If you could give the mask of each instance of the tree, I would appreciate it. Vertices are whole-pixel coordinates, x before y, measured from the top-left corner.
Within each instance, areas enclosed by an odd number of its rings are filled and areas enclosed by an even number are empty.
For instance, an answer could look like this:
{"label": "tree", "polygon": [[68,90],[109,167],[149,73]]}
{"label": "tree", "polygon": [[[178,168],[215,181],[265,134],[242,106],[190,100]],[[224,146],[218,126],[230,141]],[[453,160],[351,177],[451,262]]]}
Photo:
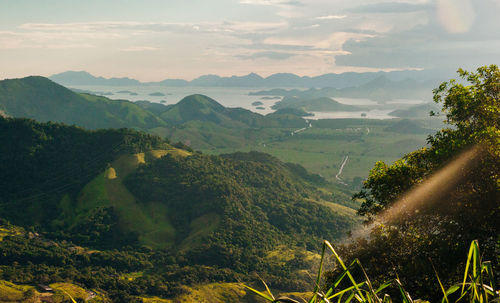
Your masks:
{"label": "tree", "polygon": [[441,104],[449,127],[441,130],[428,138],[429,147],[422,148],[403,157],[392,165],[388,165],[381,161],[376,163],[365,183],[362,190],[352,198],[364,200],[358,212],[369,219],[388,207],[412,187],[421,182],[449,162],[452,158],[465,150],[474,146],[480,147],[481,168],[475,172],[476,176],[498,190],[499,182],[500,136],[500,69],[495,65],[479,67],[476,74],[459,69],[458,74],[471,85],[465,85],[453,80],[441,84],[434,92],[434,101]]}
{"label": "tree", "polygon": [[[482,245],[485,259],[494,260],[493,267],[499,270],[500,210],[500,71],[496,64],[478,68],[476,72],[469,72],[459,69],[458,73],[462,81],[451,80],[440,85],[434,92],[434,101],[441,105],[448,126],[428,138],[428,146],[408,154],[391,165],[378,161],[363,185],[363,189],[352,197],[363,201],[357,213],[366,217],[367,222],[376,222],[382,218],[382,224],[376,224],[371,233],[371,238],[343,248],[345,256],[358,257],[371,273],[386,279],[388,270],[399,275],[404,283],[416,293],[425,294],[435,286],[434,274],[429,258],[436,264],[443,280],[452,280],[457,278],[461,261],[466,253],[468,243],[477,238]],[[415,196],[408,194],[433,182],[434,178],[450,169],[451,163],[458,163],[450,177],[441,180],[442,188]],[[469,155],[466,162],[457,162],[452,160],[465,154]],[[399,212],[397,216],[383,216],[395,209]],[[437,298],[441,295],[435,293],[430,296]]]}

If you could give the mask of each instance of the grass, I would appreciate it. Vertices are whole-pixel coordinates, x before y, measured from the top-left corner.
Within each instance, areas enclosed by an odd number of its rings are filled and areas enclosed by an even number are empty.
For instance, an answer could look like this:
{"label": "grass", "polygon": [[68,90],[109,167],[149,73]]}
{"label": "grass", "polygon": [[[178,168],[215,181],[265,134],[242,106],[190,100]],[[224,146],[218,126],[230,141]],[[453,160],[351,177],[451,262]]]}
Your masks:
{"label": "grass", "polygon": [[69,283],[55,283],[48,285],[52,288],[53,288],[56,293],[60,292],[64,295],[68,295],[75,300],[81,299],[82,300],[86,300],[89,296],[89,292],[82,288],[76,285]]}
{"label": "grass", "polygon": [[165,299],[157,297],[144,297],[140,298],[145,303],[185,303],[198,302],[211,303],[234,302],[255,302],[248,298],[248,291],[242,283],[212,283],[191,287],[183,286],[185,293],[172,299]]}
{"label": "grass", "polygon": [[0,226],[0,241],[2,241],[4,237],[9,236],[13,236],[20,235],[24,233],[22,229],[18,227],[8,226]]}
{"label": "grass", "polygon": [[199,244],[199,240],[205,236],[210,234],[212,232],[219,226],[220,220],[220,216],[215,213],[209,213],[201,216],[193,220],[190,224],[191,231],[187,237],[183,241],[180,246],[182,250],[188,249],[194,245]]}
{"label": "grass", "polygon": [[157,297],[143,297],[141,298],[143,303],[169,303],[173,302],[173,301],[169,299],[165,299]]}
{"label": "grass", "polygon": [[[138,203],[135,198],[128,190],[123,183],[126,177],[132,173],[142,164],[163,156],[167,154],[183,157],[189,156],[191,153],[173,147],[165,150],[152,150],[145,153],[130,154],[121,156],[111,163],[108,169],[86,185],[79,195],[76,209],[72,208],[70,203],[64,199],[61,201],[62,215],[64,221],[76,223],[83,219],[84,216],[88,216],[91,210],[97,207],[113,206],[120,218],[121,228],[139,233],[139,242],[143,245],[158,248],[167,248],[174,244],[176,232],[170,223],[167,218],[168,210],[164,204],[158,202],[142,203]],[[80,214],[76,219],[75,214]]]}
{"label": "grass", "polygon": [[347,127],[342,129],[324,128],[317,128],[313,127],[293,136],[286,136],[278,140],[268,141],[264,140],[257,143],[245,144],[238,148],[201,149],[206,153],[227,153],[237,151],[249,151],[254,150],[268,153],[285,162],[291,162],[300,164],[310,171],[321,175],[329,181],[336,182],[335,175],[337,174],[344,156],[349,155],[349,160],[341,176],[345,180],[351,180],[356,177],[365,178],[375,162],[380,160],[391,163],[405,154],[426,145],[426,134],[402,134],[383,131],[384,126],[369,126],[370,131],[367,135],[366,127],[360,128]]}
{"label": "grass", "polygon": [[[347,302],[356,301],[360,303],[392,303],[392,299],[384,290],[390,286],[398,288],[400,292],[400,300],[405,303],[426,302],[421,300],[414,300],[397,278],[387,281],[381,285],[377,286],[373,285],[358,259],[354,260],[351,264],[346,265],[333,247],[328,241],[324,241],[322,251],[321,258],[317,275],[311,294],[309,295],[310,299],[304,302],[313,303]],[[496,302],[500,302],[500,291],[496,289],[491,263],[488,261],[482,261],[478,241],[471,242],[466,264],[463,281],[453,285],[447,289],[442,284],[436,271],[436,274],[439,285],[443,293],[442,303],[459,302],[472,302],[476,303]],[[328,289],[323,289],[321,287],[325,257],[328,251],[332,254],[343,271],[336,279],[332,287]],[[288,296],[275,297],[264,281],[265,291],[260,291],[245,285],[246,288],[265,300],[271,302],[298,303],[299,301]],[[359,280],[355,279],[352,273],[355,267],[359,268],[363,274],[363,279]],[[343,289],[337,289],[340,283],[346,280],[351,284]],[[454,294],[454,301],[450,298]]]}
{"label": "grass", "polygon": [[242,283],[211,283],[209,284],[203,285],[190,288],[186,288],[188,294],[176,298],[175,302],[183,303],[194,302],[219,303],[222,302],[244,302],[248,292],[247,291]]}
{"label": "grass", "polygon": [[157,245],[167,246],[174,241],[175,231],[163,215],[163,220],[153,217],[152,214],[160,215],[161,214],[166,214],[167,210],[158,206],[161,205],[147,206],[141,205],[136,201],[134,197],[123,184],[124,179],[133,172],[140,164],[145,163],[145,153],[130,155],[124,155],[120,157],[111,164],[111,167],[115,169],[117,178],[105,180],[104,187],[107,200],[117,211],[120,217],[120,222],[125,228],[139,233],[139,240],[142,244],[150,246],[159,246]]}
{"label": "grass", "polygon": [[28,291],[34,290],[34,286],[17,285],[13,283],[5,281],[0,280],[0,302],[12,302],[21,301],[27,298],[29,295]]}
{"label": "grass", "polygon": [[350,218],[354,221],[355,221],[361,224],[362,220],[359,216],[356,215],[356,210],[352,208],[332,202],[326,201],[310,199],[306,198],[305,200],[325,206],[329,208],[334,212],[342,216]]}
{"label": "grass", "polygon": [[276,264],[283,266],[289,261],[293,260],[297,256],[301,258],[309,264],[311,268],[320,260],[320,255],[304,249],[297,248],[291,249],[285,245],[281,245],[276,247],[276,248],[272,250],[267,252],[265,257],[268,262]]}
{"label": "grass", "polygon": [[76,302],[76,300],[82,300],[86,302],[105,302],[109,301],[102,294],[95,292],[95,297],[90,298],[90,292],[76,285],[69,283],[56,283],[48,285],[55,291],[52,293],[41,293],[37,291],[35,286],[27,285],[20,285],[5,281],[0,280],[0,302],[70,302]]}
{"label": "grass", "polygon": [[120,275],[120,279],[125,280],[132,281],[143,276],[144,274],[144,272],[140,271],[142,272],[134,272]]}

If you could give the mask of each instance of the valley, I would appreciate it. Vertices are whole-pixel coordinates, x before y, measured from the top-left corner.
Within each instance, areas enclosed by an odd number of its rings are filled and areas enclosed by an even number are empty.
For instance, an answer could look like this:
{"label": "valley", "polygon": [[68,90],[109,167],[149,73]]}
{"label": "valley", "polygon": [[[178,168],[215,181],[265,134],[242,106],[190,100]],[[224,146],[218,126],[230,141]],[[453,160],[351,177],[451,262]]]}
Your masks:
{"label": "valley", "polygon": [[[419,179],[426,171],[420,165],[440,166],[444,152],[438,150],[442,134],[449,132],[439,117],[424,117],[426,112],[440,110],[435,105],[403,101],[388,119],[370,119],[367,115],[354,118],[324,119],[319,113],[363,112],[393,104],[362,105],[367,100],[350,99],[354,104],[344,104],[325,96],[264,96],[274,102],[274,111],[265,114],[239,107],[226,107],[211,97],[200,94],[187,95],[176,103],[118,100],[92,94],[93,90],[72,91],[41,76],[0,81],[0,155],[2,166],[0,173],[0,252],[0,301],[64,301],[71,298],[92,302],[190,302],[210,297],[212,302],[258,302],[258,294],[244,286],[266,279],[273,289],[290,298],[309,296],[308,281],[318,268],[320,244],[323,239],[345,244],[340,249],[362,250],[365,244],[351,249],[352,233],[360,228],[362,221],[378,210],[379,204],[397,197],[385,184],[392,182],[396,190],[405,191],[411,183],[406,178]],[[374,240],[398,241],[374,230]],[[52,291],[36,288],[38,284],[48,285]],[[168,95],[155,90],[150,96]]]}

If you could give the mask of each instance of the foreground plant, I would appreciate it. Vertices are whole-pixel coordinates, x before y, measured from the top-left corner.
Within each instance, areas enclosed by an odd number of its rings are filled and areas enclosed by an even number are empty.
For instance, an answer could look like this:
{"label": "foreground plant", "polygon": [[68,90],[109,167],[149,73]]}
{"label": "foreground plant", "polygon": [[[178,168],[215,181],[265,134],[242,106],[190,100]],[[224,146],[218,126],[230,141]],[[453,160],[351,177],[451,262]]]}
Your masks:
{"label": "foreground plant", "polygon": [[[359,260],[355,259],[349,266],[345,264],[331,244],[325,240],[322,247],[321,259],[312,296],[308,301],[304,300],[304,302],[313,303],[320,303],[341,302],[348,303],[354,299],[358,302],[363,303],[387,303],[392,302],[391,296],[383,291],[390,286],[396,287],[399,290],[402,302],[406,303],[427,302],[420,300],[413,300],[408,292],[406,291],[398,278],[390,280],[375,288],[369,278]],[[474,240],[471,244],[468,254],[463,282],[456,284],[445,290],[436,272],[436,276],[443,293],[442,303],[459,302],[500,302],[500,291],[496,289],[491,262],[481,260],[478,241]],[[343,271],[337,278],[333,284],[326,292],[322,290],[320,285],[323,272],[323,268],[325,255],[328,250],[332,253],[338,263],[341,267]],[[265,282],[263,282],[267,291],[262,292],[247,286],[244,286],[260,297],[270,302],[299,303],[298,301],[288,297],[275,297]],[[363,279],[357,282],[352,271],[356,267],[361,270]],[[348,281],[350,285],[340,290],[337,290],[342,281]],[[451,296],[455,298],[452,302]]]}
{"label": "foreground plant", "polygon": [[468,300],[468,302],[500,302],[500,291],[496,288],[496,284],[494,278],[493,269],[490,261],[482,261],[481,258],[478,241],[475,240],[471,243],[469,251],[464,275],[463,282],[452,286],[447,290],[445,291],[441,282],[438,276],[438,280],[444,295],[442,302],[450,303],[450,296],[453,295],[460,294],[459,298],[454,301],[457,302],[463,299]]}

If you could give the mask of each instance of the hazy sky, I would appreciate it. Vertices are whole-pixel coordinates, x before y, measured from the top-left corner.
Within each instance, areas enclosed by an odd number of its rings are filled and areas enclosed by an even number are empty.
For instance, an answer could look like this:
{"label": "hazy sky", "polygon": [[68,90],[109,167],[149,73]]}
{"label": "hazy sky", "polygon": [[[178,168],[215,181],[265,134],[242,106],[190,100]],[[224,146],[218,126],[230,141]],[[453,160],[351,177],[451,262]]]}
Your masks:
{"label": "hazy sky", "polygon": [[315,75],[332,72],[385,70],[440,67],[456,69],[461,66],[468,68],[500,62],[500,0],[236,0],[0,0],[0,78],[21,77],[34,74],[46,76],[68,70],[85,70],[93,74],[107,77],[126,76],[145,81],[162,80],[166,78],[178,78],[191,79],[203,74],[240,75],[256,72],[264,76],[279,72],[291,72],[301,75]]}

